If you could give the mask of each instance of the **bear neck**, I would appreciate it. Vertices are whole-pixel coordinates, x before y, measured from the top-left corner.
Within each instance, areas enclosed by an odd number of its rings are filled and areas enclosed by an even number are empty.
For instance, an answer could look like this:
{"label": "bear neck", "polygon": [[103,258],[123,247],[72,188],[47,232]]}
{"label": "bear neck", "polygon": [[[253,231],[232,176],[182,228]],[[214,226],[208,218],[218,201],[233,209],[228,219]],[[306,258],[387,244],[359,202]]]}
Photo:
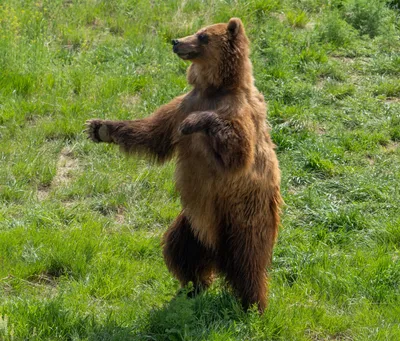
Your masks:
{"label": "bear neck", "polygon": [[218,63],[214,64],[208,63],[193,62],[188,70],[188,82],[197,90],[203,92],[225,91],[229,91],[241,89],[246,90],[252,86],[253,82],[251,61],[246,54],[237,50],[231,53]]}

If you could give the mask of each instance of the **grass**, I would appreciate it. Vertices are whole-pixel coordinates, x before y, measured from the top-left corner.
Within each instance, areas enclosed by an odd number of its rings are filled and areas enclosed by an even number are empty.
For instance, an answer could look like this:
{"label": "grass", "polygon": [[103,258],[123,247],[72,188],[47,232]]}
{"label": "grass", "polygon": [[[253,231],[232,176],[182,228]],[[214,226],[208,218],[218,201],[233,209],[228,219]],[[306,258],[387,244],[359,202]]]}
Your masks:
{"label": "grass", "polygon": [[[204,1],[105,1],[45,0],[38,2],[3,0],[0,10],[0,340],[376,340],[400,340],[400,217],[399,213],[400,187],[399,7],[397,1],[342,0],[338,1],[315,0]],[[269,117],[282,171],[282,191],[286,204],[272,268],[269,307],[261,318],[254,310],[246,315],[220,279],[207,293],[192,300],[175,297],[179,285],[167,271],[162,258],[160,243],[162,234],[180,210],[179,197],[173,186],[174,162],[159,167],[140,159],[126,159],[115,147],[90,143],[82,132],[84,121],[92,117],[123,119],[144,117],[166,102],[189,89],[185,77],[186,64],[171,53],[170,39],[190,34],[204,25],[227,20],[234,15],[242,17],[252,44],[252,57],[256,84],[269,102]]]}

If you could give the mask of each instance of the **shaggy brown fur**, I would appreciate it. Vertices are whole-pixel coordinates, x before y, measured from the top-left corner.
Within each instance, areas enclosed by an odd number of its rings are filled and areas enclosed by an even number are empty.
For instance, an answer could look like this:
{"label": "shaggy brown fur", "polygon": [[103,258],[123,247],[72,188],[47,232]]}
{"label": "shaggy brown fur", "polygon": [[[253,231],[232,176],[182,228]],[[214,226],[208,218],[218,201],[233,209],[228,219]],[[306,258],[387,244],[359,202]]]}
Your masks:
{"label": "shaggy brown fur", "polygon": [[271,264],[273,246],[277,237],[281,199],[280,192],[280,173],[276,156],[266,120],[266,107],[263,97],[254,86],[251,63],[249,57],[249,44],[241,20],[234,18],[227,24],[218,24],[207,27],[193,35],[173,41],[175,54],[192,62],[188,70],[188,80],[194,89],[185,95],[176,98],[145,119],[129,121],[112,121],[95,119],[87,122],[89,137],[96,142],[110,142],[119,145],[124,152],[131,153],[140,152],[155,157],[160,163],[176,155],[176,184],[181,196],[183,210],[163,237],[163,252],[168,269],[180,280],[182,287],[192,281],[196,290],[208,288],[215,272],[224,275],[241,299],[245,309],[255,302],[262,313],[266,305],[267,285],[266,270]]}

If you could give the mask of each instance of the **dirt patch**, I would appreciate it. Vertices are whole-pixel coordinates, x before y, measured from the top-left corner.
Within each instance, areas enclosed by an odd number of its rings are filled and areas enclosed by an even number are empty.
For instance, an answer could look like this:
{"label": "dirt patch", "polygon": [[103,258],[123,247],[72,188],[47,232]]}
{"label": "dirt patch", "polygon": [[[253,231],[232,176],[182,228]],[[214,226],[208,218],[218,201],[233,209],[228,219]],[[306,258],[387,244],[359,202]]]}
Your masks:
{"label": "dirt patch", "polygon": [[125,211],[124,208],[120,207],[118,207],[117,210],[117,212],[115,216],[115,219],[117,223],[122,225],[123,224],[125,223],[125,214],[124,216]]}
{"label": "dirt patch", "polygon": [[323,127],[318,125],[317,124],[315,128],[314,132],[315,131],[317,135],[325,135],[326,133],[326,129]]}
{"label": "dirt patch", "polygon": [[400,143],[398,142],[390,142],[385,146],[383,146],[383,147],[387,153],[392,153],[396,152],[400,145]]}
{"label": "dirt patch", "polygon": [[323,341],[321,340],[328,341],[342,341],[353,340],[351,336],[347,335],[346,332],[341,332],[331,335],[324,335],[324,334],[313,331],[309,331],[311,332],[307,332],[308,335],[312,341]]}
{"label": "dirt patch", "polygon": [[54,287],[57,285],[57,280],[56,282],[57,277],[52,275],[45,272],[44,272],[32,276],[28,278],[28,281],[34,285],[37,284],[48,285]]}
{"label": "dirt patch", "polygon": [[310,31],[315,29],[316,25],[316,23],[312,21],[310,21],[305,25],[305,29]]}
{"label": "dirt patch", "polygon": [[355,58],[347,57],[343,56],[331,55],[330,57],[334,60],[347,64],[352,64],[356,62],[358,60]]}
{"label": "dirt patch", "polygon": [[385,99],[385,103],[389,104],[400,103],[400,98],[396,97],[388,97]]}
{"label": "dirt patch", "polygon": [[79,166],[78,161],[73,155],[72,149],[65,147],[61,152],[57,164],[57,171],[55,176],[53,179],[51,186],[53,187],[63,185],[71,181],[72,174]]}
{"label": "dirt patch", "polygon": [[43,201],[44,200],[49,196],[50,190],[50,186],[39,186],[38,190],[37,191],[37,196],[39,201]]}
{"label": "dirt patch", "polygon": [[11,293],[15,290],[10,282],[15,278],[11,275],[9,275],[5,277],[1,279],[0,278],[0,283],[1,289],[2,289],[4,293],[9,294],[7,293]]}
{"label": "dirt patch", "polygon": [[140,96],[136,95],[128,95],[121,97],[121,102],[122,106],[128,109],[131,109],[137,106],[140,100]]}
{"label": "dirt patch", "polygon": [[326,81],[324,78],[319,78],[316,84],[315,83],[315,88],[319,90],[323,89],[325,85]]}
{"label": "dirt patch", "polygon": [[49,195],[53,188],[64,186],[70,182],[72,178],[73,174],[79,167],[78,160],[74,157],[72,149],[69,147],[65,147],[60,153],[59,158],[57,162],[57,167],[56,174],[53,179],[49,186],[42,186],[38,188],[37,195],[39,201],[42,201],[48,198]]}
{"label": "dirt patch", "polygon": [[89,26],[94,29],[99,27],[103,27],[104,25],[103,21],[100,19],[96,17],[94,18],[89,22],[88,23]]}
{"label": "dirt patch", "polygon": [[286,20],[286,15],[283,13],[273,12],[272,11],[270,15],[275,18],[279,20],[281,22],[285,22]]}

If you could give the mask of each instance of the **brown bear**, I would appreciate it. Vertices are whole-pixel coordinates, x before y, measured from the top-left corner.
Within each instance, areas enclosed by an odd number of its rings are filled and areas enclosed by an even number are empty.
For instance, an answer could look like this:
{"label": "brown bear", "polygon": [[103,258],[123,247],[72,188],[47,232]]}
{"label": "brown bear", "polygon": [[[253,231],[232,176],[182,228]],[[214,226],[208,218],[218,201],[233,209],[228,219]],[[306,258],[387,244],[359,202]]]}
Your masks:
{"label": "brown bear", "polygon": [[241,19],[233,18],[227,23],[216,24],[204,28],[193,35],[172,41],[174,52],[182,59],[192,61],[187,73],[188,82],[194,87],[191,91],[172,100],[147,118],[129,121],[114,121],[95,119],[87,121],[87,131],[92,141],[114,143],[127,153],[143,153],[163,162],[176,155],[176,186],[181,196],[182,211],[163,236],[163,253],[167,267],[179,280],[182,286],[193,283],[194,292],[207,288],[211,283],[215,272],[223,275],[240,298],[244,309],[255,303],[261,313],[265,308],[267,291],[267,269],[271,263],[273,247],[277,236],[281,201],[280,190],[280,173],[266,118],[266,107],[263,96],[255,87],[249,55],[249,43]]}

